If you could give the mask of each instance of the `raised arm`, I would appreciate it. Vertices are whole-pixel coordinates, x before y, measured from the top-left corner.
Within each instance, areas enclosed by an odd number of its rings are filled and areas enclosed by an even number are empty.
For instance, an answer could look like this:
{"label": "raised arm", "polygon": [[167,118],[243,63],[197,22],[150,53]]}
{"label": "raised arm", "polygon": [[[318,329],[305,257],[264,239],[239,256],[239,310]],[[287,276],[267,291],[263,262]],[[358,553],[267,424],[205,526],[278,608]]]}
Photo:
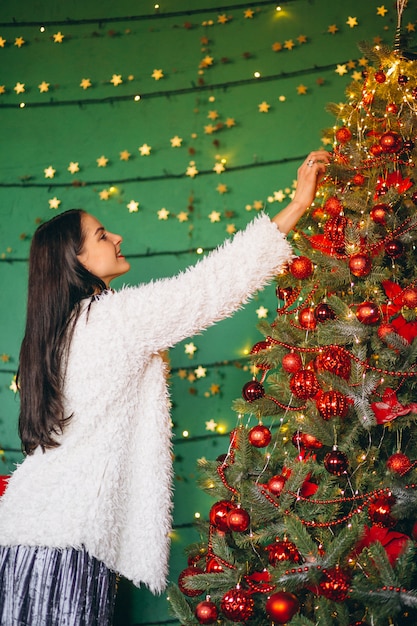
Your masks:
{"label": "raised arm", "polygon": [[314,200],[318,182],[323,176],[331,157],[330,153],[324,150],[311,152],[298,170],[297,175],[297,185],[295,195],[292,201],[281,211],[271,219],[278,227],[283,234],[288,234]]}

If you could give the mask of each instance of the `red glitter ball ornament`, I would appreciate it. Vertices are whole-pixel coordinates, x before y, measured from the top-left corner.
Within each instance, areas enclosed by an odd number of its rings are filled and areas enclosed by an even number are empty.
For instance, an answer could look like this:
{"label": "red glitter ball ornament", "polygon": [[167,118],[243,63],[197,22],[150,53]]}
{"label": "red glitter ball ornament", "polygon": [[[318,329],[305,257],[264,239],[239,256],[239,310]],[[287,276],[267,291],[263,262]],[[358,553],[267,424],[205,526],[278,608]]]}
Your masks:
{"label": "red glitter ball ornament", "polygon": [[300,326],[304,329],[309,330],[314,330],[317,325],[317,320],[315,316],[315,309],[312,307],[307,307],[303,309],[299,312],[298,322]]}
{"label": "red glitter ball ornament", "polygon": [[356,315],[358,321],[365,325],[372,325],[378,323],[380,320],[380,313],[378,307],[374,302],[366,301],[357,306]]}
{"label": "red glitter ball ornament", "polygon": [[335,318],[335,314],[332,308],[328,304],[323,302],[317,305],[314,310],[314,314],[318,322],[324,322]]}
{"label": "red glitter ball ornament", "polygon": [[195,590],[189,589],[185,586],[185,577],[193,576],[204,573],[202,569],[192,566],[184,569],[180,574],[178,578],[178,586],[181,592],[185,595],[189,597],[193,597],[203,594],[204,589],[199,590]]}
{"label": "red glitter ball ornament", "polygon": [[207,561],[206,568],[206,572],[209,573],[220,573],[224,571],[222,564],[214,557],[212,557]]}
{"label": "red glitter ball ornament", "polygon": [[245,532],[248,528],[250,524],[250,517],[248,512],[244,509],[240,507],[236,507],[229,512],[227,516],[227,522],[229,529],[235,532]]}
{"label": "red glitter ball ornament", "polygon": [[275,593],[268,597],[265,607],[265,611],[274,624],[285,624],[290,621],[295,614],[299,611],[300,605],[297,598],[294,594],[287,592],[281,591]]}
{"label": "red glitter ball ornament", "polygon": [[386,204],[379,203],[381,204],[374,205],[370,212],[370,216],[373,221],[380,224],[385,225],[387,215],[389,211],[389,206]]}
{"label": "red glitter ball ornament", "polygon": [[336,138],[337,141],[342,144],[346,143],[351,139],[352,135],[350,129],[344,126],[337,130],[335,134]]}
{"label": "red glitter ball ornament", "polygon": [[270,442],[271,440],[271,433],[269,429],[265,426],[260,424],[251,429],[249,432],[248,437],[250,444],[255,447],[258,448],[266,447]]}
{"label": "red glitter ball ornament", "polygon": [[290,388],[292,392],[297,398],[306,399],[314,397],[319,390],[320,386],[316,376],[311,370],[303,369],[293,375],[290,380]]}
{"label": "red glitter ball ornament", "polygon": [[402,147],[403,142],[401,137],[398,133],[391,131],[387,131],[381,135],[379,142],[382,148],[383,152],[388,153],[395,153],[399,151]]}
{"label": "red glitter ball ornament", "polygon": [[323,206],[324,210],[331,216],[336,216],[340,214],[343,210],[343,206],[340,200],[335,196],[330,196],[325,202]]}
{"label": "red glitter ball ornament", "polygon": [[372,268],[372,262],[370,257],[365,253],[356,253],[349,258],[349,267],[350,271],[354,276],[359,277],[363,277],[368,276]]}
{"label": "red glitter ball ornament", "polygon": [[386,107],[386,111],[389,113],[393,114],[397,114],[398,112],[398,106],[394,103],[389,103]]}
{"label": "red glitter ball ornament", "polygon": [[349,464],[346,454],[339,450],[335,449],[325,455],[324,460],[324,466],[327,471],[331,474],[336,476],[340,476],[347,472]]}
{"label": "red glitter ball ornament", "polygon": [[412,464],[409,458],[403,453],[397,452],[389,457],[386,463],[387,468],[393,472],[400,474],[404,474],[411,468]]}
{"label": "red glitter ball ornament", "polygon": [[390,333],[396,332],[395,328],[392,324],[388,323],[382,323],[378,329],[377,333],[380,339],[384,340],[385,341],[387,337]]}
{"label": "red glitter ball ornament", "polygon": [[275,475],[268,481],[267,486],[268,490],[275,496],[279,496],[284,488],[287,478],[281,475]]}
{"label": "red glitter ball ornament", "polygon": [[201,602],[196,606],[195,611],[195,615],[200,624],[212,624],[217,620],[218,616],[218,610],[215,604],[210,601],[206,600]]}
{"label": "red glitter ball ornament", "polygon": [[368,508],[368,513],[369,517],[374,524],[386,528],[394,527],[397,521],[391,514],[392,508],[395,503],[395,498],[392,496],[386,495],[388,496],[380,496],[371,502]]}
{"label": "red glitter ball ornament", "polygon": [[209,514],[209,520],[211,524],[215,526],[219,530],[225,532],[229,530],[227,522],[227,517],[230,511],[235,508],[233,503],[228,500],[221,500],[212,505]]}
{"label": "red glitter ball ornament", "polygon": [[379,144],[374,144],[370,146],[369,150],[371,154],[375,157],[377,157],[381,155],[383,151],[382,146],[378,143]]}
{"label": "red glitter ball ornament", "polygon": [[404,250],[404,246],[402,242],[400,240],[396,239],[392,239],[385,244],[384,248],[387,255],[392,258],[398,258],[403,255]]}
{"label": "red glitter ball ornament", "polygon": [[351,369],[351,360],[349,355],[341,348],[337,346],[330,346],[322,351],[315,359],[315,367],[317,372],[328,371],[346,380],[349,380]]}
{"label": "red glitter ball ornament", "polygon": [[416,308],[417,306],[417,288],[407,287],[403,292],[401,296],[401,303],[402,305],[407,307],[408,308]]}
{"label": "red glitter ball ornament", "polygon": [[363,185],[365,181],[365,177],[363,174],[359,173],[358,173],[354,175],[352,179],[352,183],[357,186],[359,186]]}
{"label": "red glitter ball ornament", "polygon": [[300,370],[302,366],[302,362],[301,358],[299,354],[294,352],[287,353],[282,359],[282,366],[284,370],[288,373],[294,373]]}
{"label": "red glitter ball ornament", "polygon": [[325,596],[326,598],[335,602],[344,602],[348,596],[351,580],[349,574],[341,569],[340,567],[336,566],[335,568],[323,571],[323,575],[319,585],[319,594]]}
{"label": "red glitter ball ornament", "polygon": [[313,272],[313,265],[311,261],[308,257],[303,256],[299,256],[294,258],[291,263],[289,267],[289,271],[295,278],[300,279],[305,279],[311,276]]}
{"label": "red glitter ball ornament", "polygon": [[273,543],[265,547],[268,553],[268,560],[271,565],[276,566],[277,563],[285,561],[289,561],[294,563],[298,563],[302,561],[302,558],[294,543],[290,541],[286,540],[278,540]]}
{"label": "red glitter ball ornament", "polygon": [[377,70],[379,71],[375,72],[375,81],[381,84],[385,82],[386,81],[386,77],[385,73],[381,70]]}
{"label": "red glitter ball ornament", "polygon": [[316,402],[317,408],[322,418],[327,421],[334,417],[339,417],[343,418],[346,417],[348,410],[348,402],[346,396],[336,390],[322,392]]}
{"label": "red glitter ball ornament", "polygon": [[260,382],[256,380],[248,381],[244,386],[242,390],[242,395],[244,399],[248,402],[252,402],[259,399],[265,395],[265,391],[263,386]]}
{"label": "red glitter ball ornament", "polygon": [[226,618],[234,622],[244,622],[251,618],[254,612],[254,601],[249,592],[238,587],[236,587],[225,593],[221,601],[221,609]]}

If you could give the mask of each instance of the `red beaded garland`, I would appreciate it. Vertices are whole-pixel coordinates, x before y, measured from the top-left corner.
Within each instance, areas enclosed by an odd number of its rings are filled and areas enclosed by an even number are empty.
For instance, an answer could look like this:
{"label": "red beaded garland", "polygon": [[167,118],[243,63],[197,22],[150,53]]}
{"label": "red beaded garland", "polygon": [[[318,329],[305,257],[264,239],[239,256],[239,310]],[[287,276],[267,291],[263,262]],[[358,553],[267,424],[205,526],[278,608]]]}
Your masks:
{"label": "red beaded garland", "polygon": [[299,611],[300,605],[297,598],[294,594],[287,592],[281,591],[273,594],[268,598],[265,607],[266,613],[273,622],[277,624],[285,624],[290,621],[295,614]]}
{"label": "red beaded garland", "polygon": [[370,257],[365,253],[356,253],[349,258],[349,263],[348,263],[350,271],[354,276],[359,277],[363,277],[368,276],[372,268],[372,262]]}
{"label": "red beaded garland", "polygon": [[292,296],[293,292],[294,291],[292,287],[281,287],[277,286],[276,289],[276,294],[277,298],[281,300],[286,301]]}
{"label": "red beaded garland", "polygon": [[[257,354],[262,351],[267,350],[271,347],[270,343],[267,341],[259,341],[251,348],[250,354]],[[256,367],[260,369],[265,371],[270,369],[271,367],[269,364],[262,360],[262,354],[259,359],[255,363]]]}
{"label": "red beaded garland", "polygon": [[236,587],[225,593],[221,601],[221,609],[226,618],[234,622],[245,622],[254,614],[254,601],[249,592],[238,587]]}
{"label": "red beaded garland", "polygon": [[200,624],[212,624],[217,620],[218,616],[218,610],[216,606],[213,602],[207,600],[201,602],[196,606],[195,611],[195,615]]}
{"label": "red beaded garland", "polygon": [[313,272],[313,265],[311,261],[308,257],[300,256],[293,259],[289,267],[289,271],[295,278],[300,279],[305,279],[311,276]]}
{"label": "red beaded garland", "polygon": [[314,397],[319,390],[320,386],[316,376],[311,370],[303,369],[293,375],[290,380],[290,388],[292,392],[297,398],[306,399]]}
{"label": "red beaded garland", "polygon": [[254,427],[249,431],[248,438],[251,445],[258,448],[266,447],[270,443],[271,439],[271,433],[269,429],[265,425],[259,424]]}
{"label": "red beaded garland", "polygon": [[336,390],[322,392],[316,402],[317,408],[322,418],[327,421],[333,417],[339,417],[343,418],[346,417],[348,410],[348,402],[346,396]]}
{"label": "red beaded garland", "polygon": [[323,576],[319,584],[319,593],[328,599],[337,602],[343,602],[348,597],[348,593],[350,586],[350,575],[344,571],[340,567],[336,567],[329,570],[323,570]]}

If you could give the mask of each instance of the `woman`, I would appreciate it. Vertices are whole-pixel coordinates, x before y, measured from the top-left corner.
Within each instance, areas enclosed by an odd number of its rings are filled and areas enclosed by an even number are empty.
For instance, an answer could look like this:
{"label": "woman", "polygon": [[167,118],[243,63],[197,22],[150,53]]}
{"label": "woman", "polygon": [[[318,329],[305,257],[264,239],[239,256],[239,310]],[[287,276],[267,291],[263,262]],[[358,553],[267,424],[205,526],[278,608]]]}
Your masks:
{"label": "woman", "polygon": [[114,602],[116,572],[158,594],[165,588],[171,518],[171,464],[169,400],[166,384],[166,371],[160,352],[231,314],[257,290],[266,284],[293,255],[285,236],[314,199],[317,184],[330,158],[325,150],[311,153],[298,172],[298,185],[293,201],[271,221],[265,214],[257,217],[246,229],[190,269],[176,277],[114,292],[109,289],[111,280],[129,271],[129,264],[121,252],[122,237],[106,231],[97,219],[81,210],[69,210],[37,228],[31,245],[26,332],[20,354],[19,380],[21,403],[19,430],[26,458],[12,476],[0,504],[0,625],[103,626],[111,622]]}

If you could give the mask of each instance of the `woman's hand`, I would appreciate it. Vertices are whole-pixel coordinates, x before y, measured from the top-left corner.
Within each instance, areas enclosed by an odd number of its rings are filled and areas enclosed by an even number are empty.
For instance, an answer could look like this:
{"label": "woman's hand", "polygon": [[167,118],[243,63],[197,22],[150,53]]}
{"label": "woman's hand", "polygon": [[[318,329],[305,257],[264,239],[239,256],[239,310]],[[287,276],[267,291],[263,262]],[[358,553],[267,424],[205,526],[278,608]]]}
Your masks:
{"label": "woman's hand", "polygon": [[320,150],[311,152],[299,168],[297,174],[297,185],[294,197],[290,204],[272,219],[272,220],[285,235],[293,228],[304,213],[314,200],[318,183],[323,177],[331,158],[331,153],[324,150]]}

